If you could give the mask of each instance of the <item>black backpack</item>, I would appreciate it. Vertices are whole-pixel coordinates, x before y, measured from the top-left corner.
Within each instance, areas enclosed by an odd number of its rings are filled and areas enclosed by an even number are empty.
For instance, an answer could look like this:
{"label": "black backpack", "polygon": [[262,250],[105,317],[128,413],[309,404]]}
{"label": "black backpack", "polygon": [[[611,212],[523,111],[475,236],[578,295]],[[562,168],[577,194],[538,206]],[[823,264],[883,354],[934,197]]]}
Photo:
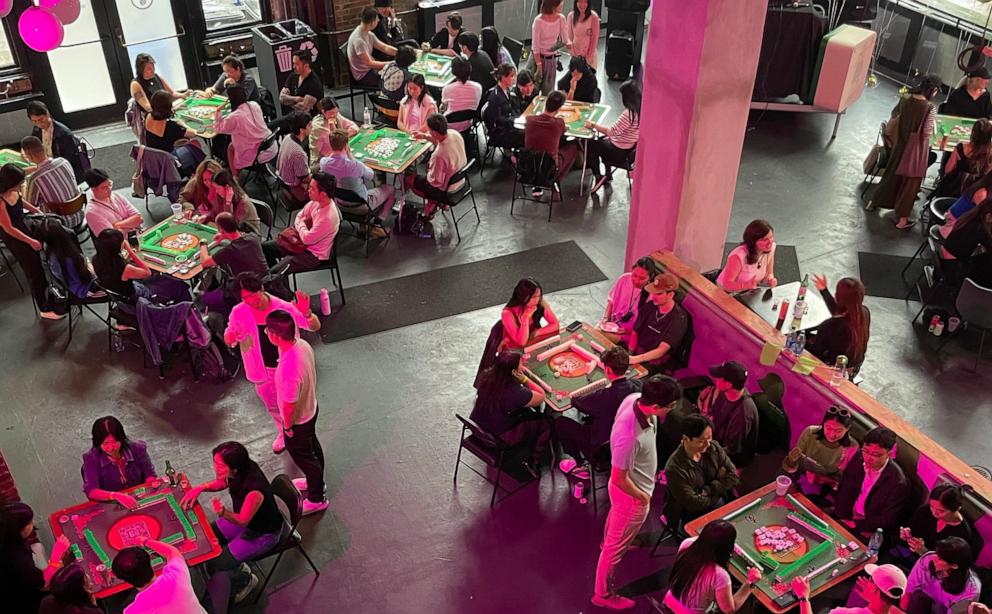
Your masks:
{"label": "black backpack", "polygon": [[418,211],[415,205],[407,203],[402,206],[399,213],[395,218],[393,231],[398,234],[403,235],[413,234],[413,229],[414,225],[418,220]]}
{"label": "black backpack", "polygon": [[196,380],[211,380],[219,382],[229,381],[236,375],[240,367],[240,363],[228,348],[219,343],[213,338],[208,345],[202,348],[192,347],[192,366]]}

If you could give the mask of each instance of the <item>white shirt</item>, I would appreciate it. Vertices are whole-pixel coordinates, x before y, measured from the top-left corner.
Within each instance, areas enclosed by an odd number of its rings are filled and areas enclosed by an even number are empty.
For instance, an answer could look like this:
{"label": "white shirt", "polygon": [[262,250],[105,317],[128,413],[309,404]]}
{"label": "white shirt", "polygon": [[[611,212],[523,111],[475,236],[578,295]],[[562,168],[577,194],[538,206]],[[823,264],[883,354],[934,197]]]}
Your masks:
{"label": "white shirt", "polygon": [[879,470],[872,470],[866,465],[864,466],[865,472],[865,476],[861,487],[861,491],[854,504],[854,513],[862,517],[865,517],[865,504],[866,500],[869,495],[871,490],[877,482],[888,461],[888,458],[885,465]]}
{"label": "white shirt", "polygon": [[176,557],[169,560],[162,570],[160,575],[145,589],[137,593],[133,603],[124,609],[124,614],[206,614],[205,609],[200,605],[192,588],[189,570],[184,560],[180,557]]}
{"label": "white shirt", "polygon": [[284,310],[292,316],[298,328],[305,330],[310,327],[306,317],[297,309],[295,305],[277,297],[270,295],[268,308],[260,312],[253,309],[244,302],[237,304],[231,311],[225,336],[229,333],[242,340],[239,343],[244,364],[246,377],[250,382],[257,383],[265,381],[268,377],[261,350],[258,327],[264,324],[269,313],[276,310]]}
{"label": "white shirt", "polygon": [[285,421],[284,428],[306,423],[316,416],[316,377],[314,353],[310,345],[299,337],[293,345],[285,351],[280,351],[279,360],[275,375],[276,391],[280,412],[286,403],[294,403],[294,413],[290,420]]}

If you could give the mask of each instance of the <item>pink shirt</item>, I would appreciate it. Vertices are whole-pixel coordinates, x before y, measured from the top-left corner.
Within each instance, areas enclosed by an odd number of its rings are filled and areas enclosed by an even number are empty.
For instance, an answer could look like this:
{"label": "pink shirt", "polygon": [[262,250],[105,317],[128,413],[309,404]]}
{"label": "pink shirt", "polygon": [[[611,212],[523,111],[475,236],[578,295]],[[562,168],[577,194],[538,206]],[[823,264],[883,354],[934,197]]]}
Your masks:
{"label": "pink shirt", "polygon": [[200,605],[192,588],[190,573],[186,563],[180,555],[170,559],[162,569],[160,575],[145,589],[137,593],[132,603],[124,609],[124,614],[206,614],[204,608]]}
{"label": "pink shirt", "polygon": [[[258,148],[262,141],[271,134],[266,124],[260,107],[256,102],[248,101],[240,106],[226,117],[221,117],[215,121],[215,130],[219,133],[230,134],[233,147],[234,158],[233,163],[237,168],[246,168],[254,162]],[[266,162],[271,160],[275,157],[277,150],[275,146],[259,155],[259,162]]]}
{"label": "pink shirt", "polygon": [[424,96],[420,104],[415,103],[409,96],[404,97],[400,105],[399,117],[403,120],[406,127],[406,132],[410,133],[427,130],[426,119],[431,115],[438,112],[437,104],[429,94]]}
{"label": "pink shirt", "polygon": [[[438,144],[428,163],[428,169],[427,178],[430,185],[442,190],[446,188],[451,177],[468,163],[462,136],[457,132],[449,128],[445,140]],[[449,186],[448,191],[455,192],[463,186],[464,180]]]}
{"label": "pink shirt", "polygon": [[128,199],[113,191],[109,202],[99,200],[94,197],[90,200],[86,212],[86,222],[95,238],[105,229],[112,228],[114,223],[120,222],[135,215],[141,215]]}
{"label": "pink shirt", "polygon": [[301,210],[294,221],[294,225],[307,249],[320,260],[324,261],[328,259],[340,224],[340,219],[336,205],[332,202],[329,206],[323,207],[316,201],[310,201]]}
{"label": "pink shirt", "polygon": [[543,19],[543,15],[538,15],[534,20],[532,27],[532,51],[537,55],[552,55],[552,49],[556,44],[559,38],[567,44],[571,41],[570,40],[564,16],[559,13],[556,20],[548,22]]}
{"label": "pink shirt", "polygon": [[[456,81],[445,86],[442,90],[442,105],[446,104],[445,111],[446,115],[459,111],[470,110],[477,110],[483,93],[481,84],[470,80],[463,83]],[[449,122],[448,127],[458,132],[462,132],[470,127],[471,121]]]}
{"label": "pink shirt", "polygon": [[595,69],[597,65],[597,44],[599,39],[601,20],[596,11],[591,11],[589,17],[583,21],[577,21],[575,13],[568,13],[567,24],[568,35],[572,42],[572,56],[580,56],[585,58],[589,66]]}
{"label": "pink shirt", "polygon": [[289,420],[284,420],[285,428],[308,422],[316,416],[316,375],[314,353],[310,345],[302,339],[297,339],[293,346],[280,354],[275,376],[276,391],[280,412],[286,403],[294,403],[294,413]]}
{"label": "pink shirt", "polygon": [[[620,276],[615,283],[608,296],[611,306],[609,317],[611,321],[617,324],[622,334],[629,335],[637,318],[641,289],[634,287],[631,273],[627,272]],[[632,315],[627,317],[628,312]]]}
{"label": "pink shirt", "polygon": [[284,310],[291,315],[299,329],[309,329],[309,324],[307,319],[293,304],[269,294],[269,307],[263,311],[257,311],[242,302],[233,307],[225,333],[225,337],[229,335],[241,339],[239,343],[245,369],[245,375],[250,382],[257,383],[267,380],[266,367],[262,356],[260,343],[258,325],[264,325],[269,313],[278,310]]}

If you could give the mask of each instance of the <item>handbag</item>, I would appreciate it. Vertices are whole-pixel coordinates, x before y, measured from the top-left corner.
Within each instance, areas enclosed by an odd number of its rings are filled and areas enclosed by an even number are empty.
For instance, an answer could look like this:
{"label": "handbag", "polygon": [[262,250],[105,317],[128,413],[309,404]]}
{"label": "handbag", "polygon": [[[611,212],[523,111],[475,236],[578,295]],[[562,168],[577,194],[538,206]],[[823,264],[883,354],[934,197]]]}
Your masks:
{"label": "handbag", "polygon": [[878,165],[883,146],[879,144],[875,144],[869,152],[863,162],[862,167],[863,172],[867,175],[872,173]]}
{"label": "handbag", "polygon": [[145,145],[138,145],[138,152],[136,158],[136,164],[135,171],[132,177],[132,196],[139,198],[143,198],[146,193],[146,188],[145,179],[142,170],[142,162],[145,149]]}
{"label": "handbag", "polygon": [[929,115],[929,111],[921,123],[918,129],[909,136],[903,150],[899,166],[896,170],[896,175],[913,178],[921,178],[925,176],[929,160],[929,142],[924,130]]}
{"label": "handbag", "polygon": [[276,241],[277,245],[283,253],[290,254],[299,254],[307,250],[307,248],[295,227],[287,227],[279,232]]}

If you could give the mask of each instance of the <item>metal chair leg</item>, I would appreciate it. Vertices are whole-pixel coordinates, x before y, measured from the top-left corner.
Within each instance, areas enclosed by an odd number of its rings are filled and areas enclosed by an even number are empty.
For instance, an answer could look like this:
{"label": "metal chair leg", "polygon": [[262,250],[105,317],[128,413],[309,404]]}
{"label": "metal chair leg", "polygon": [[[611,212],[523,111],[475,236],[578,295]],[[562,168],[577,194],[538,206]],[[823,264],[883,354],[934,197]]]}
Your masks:
{"label": "metal chair leg", "polygon": [[302,544],[297,544],[297,548],[304,557],[316,575],[318,576],[320,575],[320,571],[311,559],[308,554],[302,546]]}
{"label": "metal chair leg", "polygon": [[924,240],[919,248],[915,251],[907,265],[902,269],[901,274],[903,281],[906,281],[905,274],[916,260],[924,251],[928,245],[928,241]]}
{"label": "metal chair leg", "polygon": [[258,603],[259,600],[271,578],[285,552],[285,550],[278,554],[276,560],[266,575],[261,586],[258,590],[253,603]]}

